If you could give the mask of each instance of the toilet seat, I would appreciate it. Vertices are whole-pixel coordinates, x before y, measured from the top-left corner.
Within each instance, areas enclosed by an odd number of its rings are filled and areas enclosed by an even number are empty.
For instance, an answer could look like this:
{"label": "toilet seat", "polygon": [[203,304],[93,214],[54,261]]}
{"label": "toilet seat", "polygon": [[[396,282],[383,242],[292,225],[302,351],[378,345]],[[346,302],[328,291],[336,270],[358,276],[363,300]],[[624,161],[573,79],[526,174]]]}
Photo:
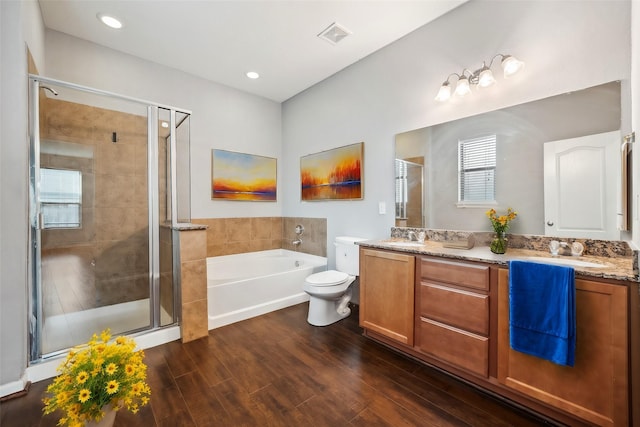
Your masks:
{"label": "toilet seat", "polygon": [[348,280],[350,276],[346,273],[333,270],[329,270],[310,275],[305,279],[306,283],[312,286],[317,287],[323,287],[340,285],[341,284]]}

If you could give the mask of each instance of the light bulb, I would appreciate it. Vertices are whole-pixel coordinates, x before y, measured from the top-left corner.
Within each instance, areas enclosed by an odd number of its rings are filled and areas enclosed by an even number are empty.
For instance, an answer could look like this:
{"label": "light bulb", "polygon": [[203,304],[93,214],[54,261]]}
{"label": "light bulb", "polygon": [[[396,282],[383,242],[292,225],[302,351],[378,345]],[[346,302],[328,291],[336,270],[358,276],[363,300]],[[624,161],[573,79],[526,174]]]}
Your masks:
{"label": "light bulb", "polygon": [[501,64],[504,71],[504,77],[506,78],[516,73],[524,67],[524,62],[521,61],[512,56],[508,55],[503,58]]}
{"label": "light bulb", "polygon": [[442,85],[439,90],[437,95],[435,98],[436,101],[443,102],[449,99],[451,95],[451,89],[450,85],[448,81],[447,81],[442,84]]}
{"label": "light bulb", "polygon": [[463,97],[471,92],[469,81],[467,77],[463,75],[459,79],[456,86],[455,93],[458,97]]}
{"label": "light bulb", "polygon": [[485,66],[483,70],[480,73],[478,79],[478,86],[484,88],[493,85],[496,81],[493,75],[491,70]]}

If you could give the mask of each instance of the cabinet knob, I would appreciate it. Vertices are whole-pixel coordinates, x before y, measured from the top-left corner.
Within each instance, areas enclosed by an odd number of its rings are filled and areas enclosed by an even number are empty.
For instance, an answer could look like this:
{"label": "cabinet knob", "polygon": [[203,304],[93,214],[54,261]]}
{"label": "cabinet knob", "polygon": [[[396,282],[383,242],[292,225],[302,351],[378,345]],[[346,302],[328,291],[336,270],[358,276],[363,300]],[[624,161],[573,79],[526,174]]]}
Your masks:
{"label": "cabinet knob", "polygon": [[547,224],[549,226],[553,226],[554,224],[554,222],[552,221],[547,221],[546,225]]}

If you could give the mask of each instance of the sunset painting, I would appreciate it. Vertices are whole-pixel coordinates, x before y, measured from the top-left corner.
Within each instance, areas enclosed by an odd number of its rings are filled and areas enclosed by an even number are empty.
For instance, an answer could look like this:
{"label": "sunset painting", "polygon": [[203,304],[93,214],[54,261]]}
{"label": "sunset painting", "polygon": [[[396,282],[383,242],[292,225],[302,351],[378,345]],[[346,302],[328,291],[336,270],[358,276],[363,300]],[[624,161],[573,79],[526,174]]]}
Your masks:
{"label": "sunset painting", "polygon": [[245,201],[276,201],[277,177],[277,169],[276,165],[277,159],[242,153],[213,149],[212,154],[212,199],[240,200]]}
{"label": "sunset painting", "polygon": [[300,166],[301,172],[301,197],[303,201],[322,200],[362,199],[363,195],[362,174],[363,148],[365,143],[358,143],[306,156],[302,157]]}

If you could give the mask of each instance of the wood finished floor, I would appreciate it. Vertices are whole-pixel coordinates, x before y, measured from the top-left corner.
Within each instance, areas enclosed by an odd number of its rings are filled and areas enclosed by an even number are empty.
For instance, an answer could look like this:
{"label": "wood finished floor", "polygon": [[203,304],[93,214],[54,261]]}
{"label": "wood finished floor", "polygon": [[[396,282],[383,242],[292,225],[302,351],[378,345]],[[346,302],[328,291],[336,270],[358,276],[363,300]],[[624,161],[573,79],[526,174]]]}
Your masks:
{"label": "wood finished floor", "polygon": [[[355,313],[345,320],[321,329],[306,324],[307,303],[210,331],[208,337],[186,344],[175,341],[145,351],[149,384],[152,390],[151,402],[136,415],[121,410],[117,415],[115,427],[146,426],[326,426],[515,426],[522,427],[546,425],[543,421],[497,401],[439,372],[398,354],[362,336]],[[58,420],[51,415],[41,416],[41,399],[49,380],[33,384],[27,395],[0,403],[0,427],[54,426]]]}

